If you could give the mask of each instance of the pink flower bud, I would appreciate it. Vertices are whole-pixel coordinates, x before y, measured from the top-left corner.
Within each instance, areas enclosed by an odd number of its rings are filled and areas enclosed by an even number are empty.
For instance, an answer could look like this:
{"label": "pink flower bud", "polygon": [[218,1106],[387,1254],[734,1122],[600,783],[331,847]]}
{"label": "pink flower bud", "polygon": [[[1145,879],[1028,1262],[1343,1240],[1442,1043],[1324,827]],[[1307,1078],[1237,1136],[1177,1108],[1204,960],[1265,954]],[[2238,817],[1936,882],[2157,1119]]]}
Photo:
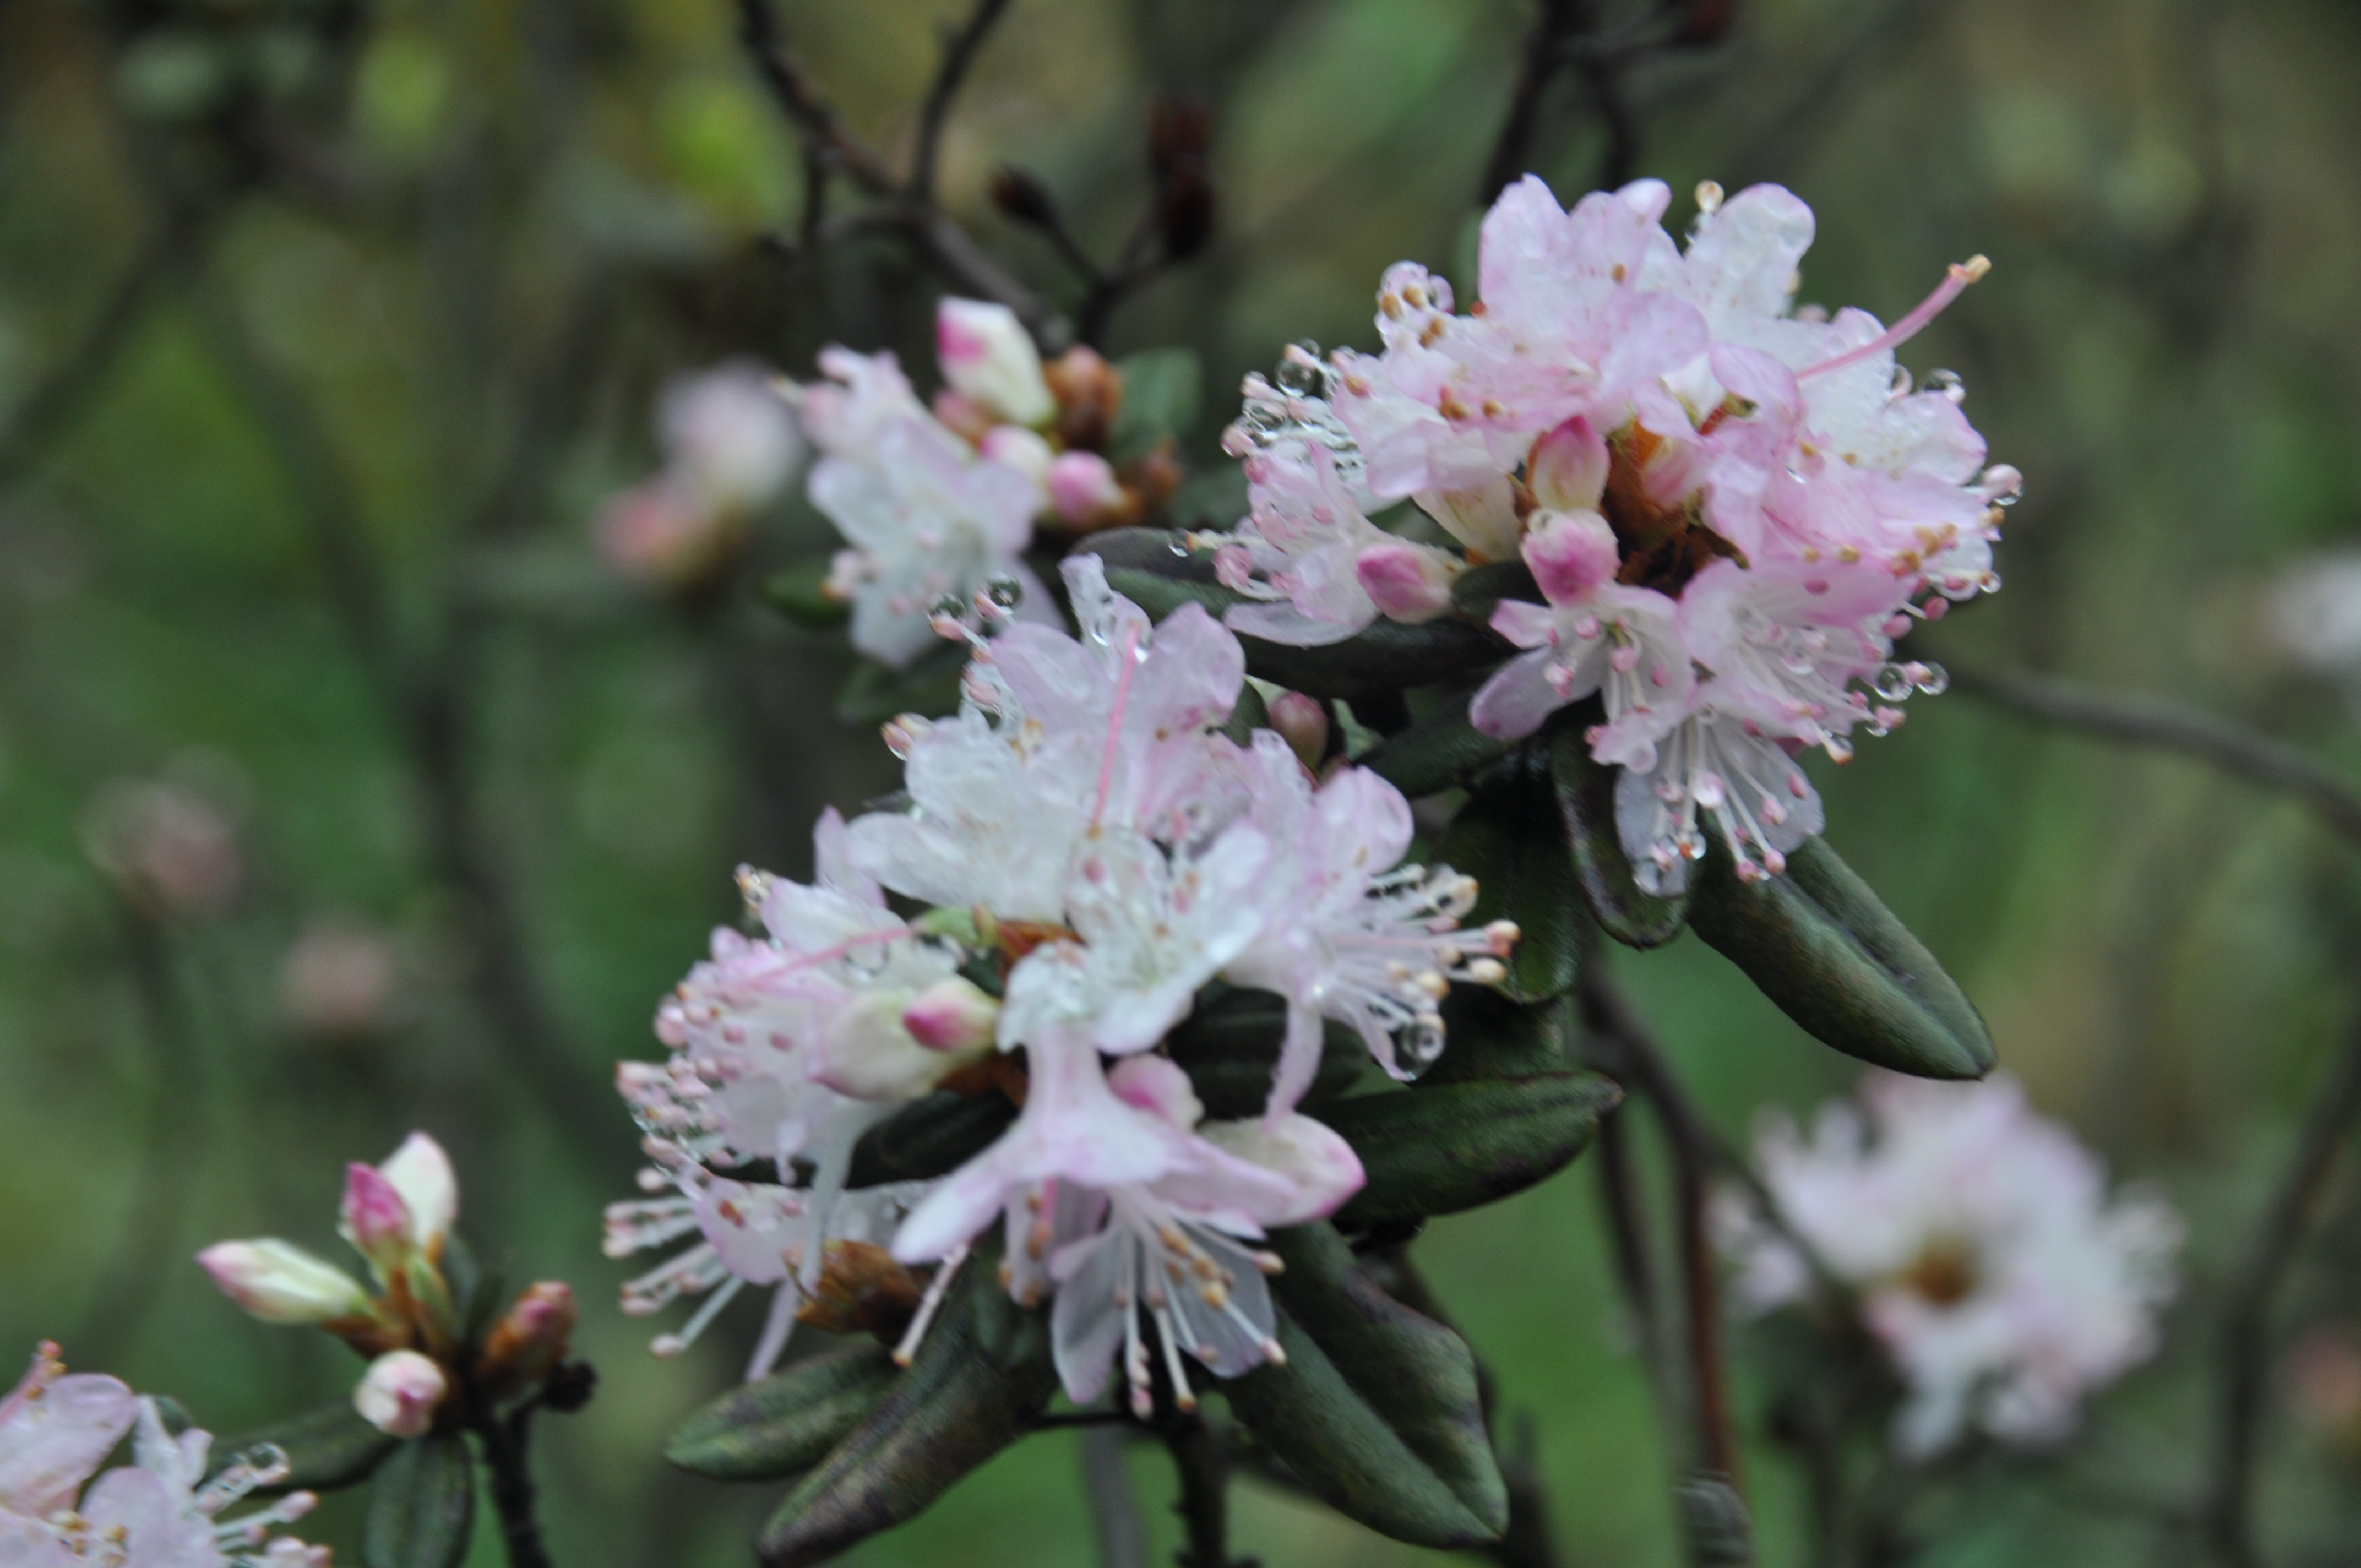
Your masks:
{"label": "pink flower bud", "polygon": [[95,796],[82,822],[84,844],[98,868],[145,914],[165,916],[203,916],[221,913],[233,899],[242,880],[242,860],[236,827],[226,814],[203,795],[179,783],[123,780],[111,781]]}
{"label": "pink flower bud", "polygon": [[1620,565],[1618,542],[1608,521],[1595,510],[1543,514],[1524,541],[1521,552],[1545,598],[1554,605],[1572,604],[1613,577]]}
{"label": "pink flower bud", "polygon": [[394,1437],[407,1439],[421,1436],[432,1427],[436,1409],[447,1392],[448,1383],[443,1369],[426,1355],[407,1349],[390,1351],[377,1357],[369,1365],[353,1395],[354,1407],[370,1424]]}
{"label": "pink flower bud", "polygon": [[376,931],[331,918],[309,925],[297,938],[282,959],[278,980],[280,1013],[291,1031],[310,1040],[357,1040],[379,1033],[390,1020],[399,959],[392,944]]}
{"label": "pink flower bud", "polygon": [[1359,585],[1384,615],[1393,620],[1414,624],[1434,620],[1452,609],[1451,582],[1460,568],[1458,564],[1438,551],[1407,543],[1375,545],[1362,553],[1355,565]]}
{"label": "pink flower bud", "polygon": [[1049,468],[1047,481],[1052,506],[1061,519],[1072,523],[1085,523],[1101,512],[1123,506],[1125,495],[1112,467],[1097,453],[1074,451],[1058,455]]}
{"label": "pink flower bud", "polygon": [[578,1313],[572,1288],[563,1281],[540,1281],[524,1289],[485,1339],[479,1372],[484,1382],[513,1388],[544,1376],[566,1355]]}
{"label": "pink flower bud", "polygon": [[1529,486],[1537,503],[1545,510],[1566,512],[1597,510],[1603,496],[1610,465],[1608,444],[1586,419],[1576,416],[1546,433],[1534,445],[1529,467]]}
{"label": "pink flower bud", "polygon": [[1418,505],[1472,553],[1492,562],[1507,561],[1515,555],[1523,524],[1517,514],[1510,485],[1503,477],[1481,486],[1462,490],[1421,492],[1414,498]]}
{"label": "pink flower bud", "polygon": [[734,557],[744,538],[744,527],[736,516],[706,504],[669,476],[652,479],[610,498],[593,526],[598,552],[621,575],[661,587],[689,587],[709,580]]}
{"label": "pink flower bud", "polygon": [[1367,1179],[1356,1153],[1342,1136],[1313,1118],[1291,1112],[1248,1121],[1209,1121],[1198,1129],[1199,1135],[1231,1154],[1290,1179],[1299,1190],[1299,1204],[1283,1215],[1264,1216],[1266,1224],[1294,1224],[1327,1215],[1364,1185]]}
{"label": "pink flower bud", "polygon": [[218,1243],[197,1255],[197,1260],[222,1292],[252,1315],[269,1323],[317,1324],[368,1312],[372,1304],[360,1285],[341,1270],[301,1248],[274,1238]]}
{"label": "pink flower bud", "polygon": [[998,424],[990,429],[982,439],[979,451],[985,459],[1016,468],[1045,488],[1056,455],[1047,440],[1031,429],[1013,424]]}
{"label": "pink flower bud", "polygon": [[1121,1058],[1108,1073],[1108,1084],[1121,1101],[1155,1114],[1184,1131],[1194,1129],[1202,1118],[1203,1109],[1184,1069],[1168,1058],[1143,1053]]}
{"label": "pink flower bud", "polygon": [[952,976],[938,981],[919,992],[903,1011],[901,1022],[914,1040],[930,1049],[939,1051],[967,1051],[994,1044],[1001,1003],[964,977]]}
{"label": "pink flower bud", "polygon": [[1325,753],[1331,727],[1325,707],[1316,699],[1298,691],[1282,692],[1268,705],[1269,727],[1279,734],[1307,768],[1317,768]]}
{"label": "pink flower bud", "polygon": [[928,1047],[916,1039],[903,1022],[903,1011],[913,1000],[907,992],[884,991],[863,994],[838,1009],[808,1050],[812,1079],[851,1098],[874,1102],[895,1102],[915,1099],[931,1091],[944,1077],[967,1064],[960,1054]]}
{"label": "pink flower bud", "polygon": [[945,379],[958,393],[986,407],[1009,422],[1029,426],[1044,423],[1055,411],[1055,403],[1043,375],[1038,352],[1023,325],[1006,306],[983,302],[946,298],[938,308],[937,350]]}
{"label": "pink flower bud", "polygon": [[456,1178],[448,1158],[435,1140],[422,1132],[415,1132],[378,1168],[407,1206],[412,1221],[412,1239],[418,1248],[431,1255],[439,1255],[442,1243],[455,1223],[458,1206]]}
{"label": "pink flower bud", "polygon": [[401,1194],[378,1168],[355,1162],[347,1166],[347,1179],[340,1210],[340,1234],[370,1262],[382,1279],[401,1267],[413,1245],[413,1219]]}

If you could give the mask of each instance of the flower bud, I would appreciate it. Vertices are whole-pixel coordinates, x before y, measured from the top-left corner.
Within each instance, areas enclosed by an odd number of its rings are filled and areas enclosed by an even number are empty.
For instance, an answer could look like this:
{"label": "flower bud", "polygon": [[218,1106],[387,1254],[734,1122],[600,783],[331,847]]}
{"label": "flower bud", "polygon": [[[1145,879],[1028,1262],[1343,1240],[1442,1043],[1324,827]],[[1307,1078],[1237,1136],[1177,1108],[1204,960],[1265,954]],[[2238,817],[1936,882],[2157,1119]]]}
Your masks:
{"label": "flower bud", "polygon": [[953,975],[938,981],[919,992],[902,1011],[901,1025],[918,1044],[935,1051],[968,1051],[994,1044],[1001,1003],[962,976]]}
{"label": "flower bud", "polygon": [[1603,497],[1609,468],[1609,455],[1605,441],[1586,419],[1577,416],[1551,430],[1534,444],[1529,466],[1529,485],[1535,500],[1543,510],[1564,512],[1597,510]]}
{"label": "flower bud", "polygon": [[1610,526],[1598,511],[1538,513],[1534,529],[1524,540],[1521,552],[1545,598],[1553,604],[1569,604],[1615,576],[1620,564],[1618,543]]}
{"label": "flower bud", "polygon": [[443,1369],[431,1358],[412,1350],[393,1350],[381,1354],[371,1363],[353,1395],[354,1407],[370,1424],[396,1438],[409,1439],[423,1435],[433,1425],[435,1410],[447,1392],[448,1383]]}
{"label": "flower bud", "polygon": [[1283,1215],[1264,1216],[1266,1223],[1283,1225],[1301,1223],[1329,1214],[1366,1183],[1363,1168],[1350,1144],[1322,1122],[1292,1112],[1252,1120],[1206,1122],[1198,1130],[1199,1135],[1228,1153],[1290,1179],[1299,1190],[1299,1204]]}
{"label": "flower bud", "polygon": [[1298,691],[1284,691],[1268,705],[1269,727],[1280,735],[1305,767],[1316,770],[1325,756],[1331,726],[1325,707],[1316,699]]}
{"label": "flower bud", "polygon": [[979,450],[984,458],[1019,470],[1046,490],[1056,455],[1046,439],[1030,428],[1011,424],[996,424],[983,436]]}
{"label": "flower bud", "polygon": [[1104,448],[1123,404],[1125,389],[1121,373],[1093,349],[1079,344],[1060,356],[1043,373],[1057,405],[1056,434],[1068,450],[1098,450]]}
{"label": "flower bud", "polygon": [[593,527],[598,553],[621,575],[659,587],[690,589],[710,583],[736,556],[745,539],[745,529],[738,517],[700,503],[686,488],[667,475],[646,481],[609,499]]}
{"label": "flower bud", "polygon": [[369,1312],[372,1304],[360,1285],[343,1271],[299,1247],[275,1238],[222,1242],[199,1253],[196,1259],[224,1293],[256,1318],[273,1323],[316,1324]]}
{"label": "flower bud", "polygon": [[1514,558],[1522,527],[1510,483],[1503,477],[1476,488],[1463,490],[1421,492],[1414,498],[1418,506],[1470,551],[1471,556],[1481,556],[1486,562],[1502,562]]}
{"label": "flower bud", "polygon": [[817,1081],[855,1099],[875,1102],[895,1102],[916,1099],[932,1091],[943,1078],[967,1065],[979,1052],[956,1052],[929,1048],[919,1042],[903,1022],[903,1012],[913,999],[907,992],[882,991],[861,995],[837,1011],[813,1046],[811,1073]]}
{"label": "flower bud", "polygon": [[1006,306],[983,302],[947,298],[938,306],[937,350],[945,380],[960,394],[989,409],[1009,422],[1030,426],[1046,422],[1056,410],[1037,348],[1022,323]]}
{"label": "flower bud", "polygon": [[365,1164],[354,1163],[347,1167],[347,1180],[340,1209],[340,1234],[370,1263],[381,1280],[401,1267],[414,1244],[414,1221],[401,1194],[379,1170]]}
{"label": "flower bud", "polygon": [[1362,553],[1356,564],[1356,575],[1362,587],[1384,615],[1398,621],[1414,624],[1433,620],[1452,609],[1451,584],[1461,566],[1441,552],[1407,543],[1375,545]]}
{"label": "flower bud", "polygon": [[1123,1102],[1155,1114],[1183,1131],[1194,1130],[1203,1116],[1203,1108],[1185,1070],[1168,1058],[1148,1054],[1124,1057],[1108,1071],[1108,1086]]}
{"label": "flower bud", "polygon": [[570,1335],[578,1316],[572,1288],[563,1281],[541,1281],[523,1290],[485,1339],[481,1365],[485,1380],[520,1387],[542,1377],[566,1355]]}
{"label": "flower bud", "polygon": [[431,1257],[439,1257],[442,1244],[456,1220],[459,1201],[456,1175],[444,1150],[424,1132],[415,1132],[378,1168],[407,1205],[411,1218],[412,1242]]}
{"label": "flower bud", "polygon": [[1077,526],[1091,523],[1105,513],[1124,508],[1126,495],[1111,466],[1096,453],[1071,450],[1057,456],[1048,469],[1047,483],[1052,506],[1061,519]]}

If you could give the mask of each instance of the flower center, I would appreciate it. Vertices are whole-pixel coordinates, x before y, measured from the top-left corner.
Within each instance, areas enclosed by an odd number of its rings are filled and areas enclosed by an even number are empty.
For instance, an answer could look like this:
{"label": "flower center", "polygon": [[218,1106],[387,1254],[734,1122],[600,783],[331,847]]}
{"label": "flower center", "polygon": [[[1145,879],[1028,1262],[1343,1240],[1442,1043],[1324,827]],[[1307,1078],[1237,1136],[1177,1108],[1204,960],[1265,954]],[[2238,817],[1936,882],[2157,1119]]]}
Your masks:
{"label": "flower center", "polygon": [[1965,1245],[1953,1238],[1939,1238],[1929,1243],[1896,1277],[1896,1283],[1937,1307],[1954,1306],[1976,1291],[1979,1282],[1974,1255]]}
{"label": "flower center", "polygon": [[1632,420],[1609,436],[1609,467],[1599,508],[1617,537],[1622,559],[1616,580],[1624,585],[1652,588],[1675,598],[1692,577],[1718,556],[1744,560],[1740,552],[1702,522],[1701,499],[1694,493],[1668,505],[1650,492],[1647,469],[1664,442],[1662,437]]}

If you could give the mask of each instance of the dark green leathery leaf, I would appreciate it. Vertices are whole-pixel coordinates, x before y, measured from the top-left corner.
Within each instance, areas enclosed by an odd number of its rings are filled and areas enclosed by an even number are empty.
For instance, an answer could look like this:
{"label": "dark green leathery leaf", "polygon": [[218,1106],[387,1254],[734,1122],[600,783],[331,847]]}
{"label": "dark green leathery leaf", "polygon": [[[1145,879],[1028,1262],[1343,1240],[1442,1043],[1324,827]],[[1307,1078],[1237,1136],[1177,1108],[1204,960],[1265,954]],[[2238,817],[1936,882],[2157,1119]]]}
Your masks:
{"label": "dark green leathery leaf", "polygon": [[1422,1091],[1444,1083],[1535,1077],[1565,1070],[1570,1066],[1567,1045],[1571,997],[1532,1005],[1517,1003],[1491,988],[1464,983],[1455,984],[1440,1007],[1444,1027],[1444,1050],[1417,1081]]}
{"label": "dark green leathery leaf", "polygon": [[1572,989],[1580,975],[1582,900],[1547,778],[1545,754],[1531,744],[1484,775],[1442,839],[1437,858],[1477,881],[1477,901],[1462,926],[1473,929],[1502,918],[1515,923],[1521,935],[1506,962],[1508,976],[1499,989],[1515,1001],[1534,1002],[1559,996]]}
{"label": "dark green leathery leaf", "polygon": [[284,1454],[289,1473],[264,1489],[274,1494],[295,1490],[324,1491],[352,1485],[367,1478],[401,1442],[369,1423],[358,1412],[346,1396],[288,1420],[246,1432],[216,1438],[210,1450],[211,1468],[216,1473],[258,1447],[269,1444]]}
{"label": "dark green leathery leaf", "polygon": [[848,601],[829,596],[824,589],[832,571],[832,559],[825,555],[785,567],[764,577],[758,591],[764,602],[792,620],[809,629],[826,630],[841,627],[849,620],[852,608]]}
{"label": "dark green leathery leaf", "polygon": [[1352,1145],[1366,1173],[1366,1185],[1334,1216],[1339,1224],[1356,1226],[1460,1212],[1497,1201],[1536,1184],[1564,1168],[1589,1146],[1600,1116],[1620,1101],[1622,1091],[1611,1080],[1592,1073],[1565,1071],[1530,1077],[1421,1085],[1402,1091],[1344,1100],[1312,1113]]}
{"label": "dark green leathery leaf", "polygon": [[[1192,1088],[1210,1118],[1238,1118],[1259,1114],[1266,1106],[1285,1028],[1286,1003],[1273,993],[1215,983],[1202,991],[1191,1014],[1167,1036],[1166,1051],[1189,1073]],[[1365,1076],[1369,1052],[1358,1034],[1344,1024],[1325,1020],[1322,1062],[1302,1102],[1308,1105],[1326,1102],[1351,1088]]]}
{"label": "dark green leathery leaf", "polygon": [[1268,727],[1268,709],[1260,692],[1250,684],[1241,686],[1237,700],[1227,721],[1219,728],[1219,732],[1235,743],[1243,746],[1249,743],[1253,730]]}
{"label": "dark green leathery leaf", "polygon": [[465,1438],[457,1431],[441,1431],[401,1442],[374,1475],[362,1527],[362,1556],[367,1568],[453,1568],[467,1555],[473,1521],[475,1467]]}
{"label": "dark green leathery leaf", "polygon": [[1475,729],[1467,719],[1468,696],[1463,695],[1442,704],[1401,732],[1389,737],[1358,761],[1388,780],[1412,799],[1461,784],[1516,749],[1520,742],[1487,736]]}
{"label": "dark green leathery leaf", "polygon": [[1436,1548],[1464,1547],[1496,1539],[1507,1524],[1508,1500],[1487,1432],[1473,1355],[1456,1333],[1389,1299],[1360,1267],[1334,1227],[1322,1223],[1273,1232],[1268,1243],[1287,1265],[1270,1282],[1280,1309],[1278,1336],[1288,1358],[1221,1385],[1235,1412],[1310,1490],[1346,1516],[1399,1540]]}
{"label": "dark green leathery leaf", "polygon": [[1126,356],[1115,365],[1123,382],[1123,403],[1108,436],[1109,454],[1118,462],[1142,455],[1167,437],[1185,437],[1196,421],[1201,400],[1202,369],[1197,353],[1185,347],[1144,350]]}
{"label": "dark green leathery leaf", "polygon": [[1006,1371],[978,1345],[972,1291],[998,1288],[987,1271],[971,1263],[952,1287],[911,1366],[897,1377],[840,1442],[793,1490],[762,1531],[757,1551],[768,1568],[796,1568],[825,1561],[872,1535],[916,1517],[953,1484],[1026,1432],[1056,1387],[1056,1374],[1046,1359]]}
{"label": "dark green leathery leaf", "polygon": [[1743,883],[1717,837],[1704,861],[1693,868],[1689,922],[1701,938],[1730,959],[1790,1017],[1826,1044],[1866,1061],[1918,1077],[1975,1079],[1990,1071],[1997,1059],[1982,1019],[1938,961],[1835,852],[1813,838],[1790,853],[1783,874]]}
{"label": "dark green leathery leaf", "polygon": [[1687,919],[1687,894],[1664,897],[1645,892],[1636,882],[1617,829],[1614,806],[1619,769],[1594,760],[1578,719],[1554,728],[1550,739],[1551,771],[1556,803],[1569,844],[1576,882],[1594,918],[1611,938],[1641,949],[1659,946],[1677,936]]}
{"label": "dark green leathery leaf", "polygon": [[940,718],[956,710],[960,698],[960,681],[970,651],[962,644],[947,641],[918,655],[908,666],[897,670],[866,658],[857,663],[839,694],[834,708],[838,720],[849,724],[879,724],[910,711],[929,718]]}
{"label": "dark green leathery leaf", "polygon": [[713,1478],[730,1480],[769,1479],[802,1473],[820,1462],[856,1425],[898,1375],[888,1350],[873,1343],[858,1343],[837,1347],[795,1364],[767,1378],[732,1390],[680,1422],[664,1441],[664,1455],[675,1466]]}
{"label": "dark green leathery leaf", "polygon": [[847,1183],[855,1188],[943,1176],[989,1146],[1014,1120],[1016,1108],[999,1091],[970,1096],[939,1090],[906,1106],[864,1134],[855,1146]]}
{"label": "dark green leathery leaf", "polygon": [[[1347,639],[1320,647],[1297,647],[1241,634],[1249,674],[1313,696],[1363,700],[1470,674],[1514,651],[1477,620],[1450,616],[1413,626],[1381,618]],[[1246,600],[1216,581],[1211,552],[1188,552],[1184,535],[1151,529],[1117,529],[1092,534],[1079,549],[1101,556],[1110,586],[1159,621],[1187,602],[1200,603],[1217,617]]]}

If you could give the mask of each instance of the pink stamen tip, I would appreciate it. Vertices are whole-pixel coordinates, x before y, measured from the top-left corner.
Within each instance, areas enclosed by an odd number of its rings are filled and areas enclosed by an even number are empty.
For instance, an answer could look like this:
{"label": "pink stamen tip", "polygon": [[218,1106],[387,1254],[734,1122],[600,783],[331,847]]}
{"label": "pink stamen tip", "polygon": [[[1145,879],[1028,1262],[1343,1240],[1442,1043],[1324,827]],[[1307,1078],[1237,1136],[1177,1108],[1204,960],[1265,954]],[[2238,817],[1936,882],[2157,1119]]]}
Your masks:
{"label": "pink stamen tip", "polygon": [[1900,345],[1926,327],[1971,284],[1988,273],[1991,263],[1980,254],[1965,263],[1951,265],[1943,282],[1915,309],[1875,339],[1795,373],[1797,381],[1841,369],[1883,351]]}
{"label": "pink stamen tip", "polygon": [[1137,626],[1126,626],[1120,652],[1121,663],[1098,780],[1091,826],[1094,830],[1101,826],[1111,790],[1113,773],[1130,689],[1138,663],[1137,652],[1139,635]]}

